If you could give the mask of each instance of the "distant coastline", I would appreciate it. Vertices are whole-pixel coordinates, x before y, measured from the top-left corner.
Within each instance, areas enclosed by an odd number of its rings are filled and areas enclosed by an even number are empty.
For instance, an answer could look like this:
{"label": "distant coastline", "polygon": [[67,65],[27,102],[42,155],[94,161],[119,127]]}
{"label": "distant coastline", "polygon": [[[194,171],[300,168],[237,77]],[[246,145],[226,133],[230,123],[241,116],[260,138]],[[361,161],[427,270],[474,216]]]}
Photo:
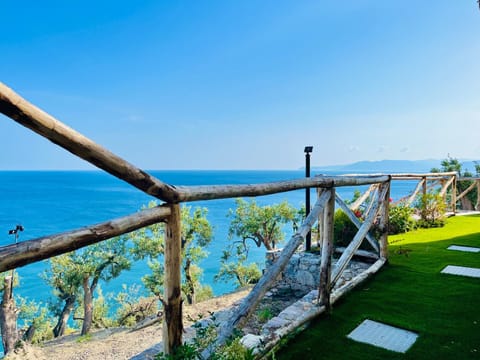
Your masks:
{"label": "distant coastline", "polygon": [[[364,172],[376,173],[380,172],[385,173],[399,173],[403,172],[420,173],[429,172],[433,168],[440,168],[442,159],[426,159],[424,160],[392,160],[370,161],[361,161],[353,163],[340,165],[314,166],[312,167],[312,171],[345,172],[359,172],[366,173]],[[468,170],[473,171],[475,168],[475,163],[480,161],[480,160],[466,160],[458,159],[462,164],[462,168]]]}

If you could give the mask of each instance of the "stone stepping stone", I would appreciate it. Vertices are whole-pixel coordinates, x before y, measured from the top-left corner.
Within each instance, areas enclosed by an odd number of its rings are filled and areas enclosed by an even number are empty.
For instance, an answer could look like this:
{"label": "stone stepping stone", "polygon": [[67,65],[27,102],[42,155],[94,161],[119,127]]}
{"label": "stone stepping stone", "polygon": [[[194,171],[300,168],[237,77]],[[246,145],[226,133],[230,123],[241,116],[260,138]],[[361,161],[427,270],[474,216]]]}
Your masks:
{"label": "stone stepping stone", "polygon": [[480,268],[476,268],[466,267],[461,266],[447,265],[440,273],[449,274],[463,276],[478,278],[480,278]]}
{"label": "stone stepping stone", "polygon": [[480,252],[480,248],[475,247],[465,246],[452,245],[447,248],[449,250],[454,250],[459,251],[476,253]]}
{"label": "stone stepping stone", "polygon": [[414,344],[418,337],[418,334],[402,329],[370,320],[365,320],[347,336],[349,338],[353,340],[389,350],[395,352],[404,353]]}

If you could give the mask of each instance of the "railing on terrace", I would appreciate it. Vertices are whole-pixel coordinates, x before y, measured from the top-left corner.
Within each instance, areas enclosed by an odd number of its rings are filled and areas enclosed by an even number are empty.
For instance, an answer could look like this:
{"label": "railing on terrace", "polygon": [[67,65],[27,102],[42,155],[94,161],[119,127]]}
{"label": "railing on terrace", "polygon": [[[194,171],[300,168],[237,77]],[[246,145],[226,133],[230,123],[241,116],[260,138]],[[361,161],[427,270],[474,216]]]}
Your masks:
{"label": "railing on terrace", "polygon": [[[109,221],[58,234],[50,235],[0,248],[0,272],[69,252],[146,226],[161,222],[166,222],[164,302],[164,350],[167,354],[182,344],[181,257],[181,236],[180,203],[202,200],[209,200],[247,196],[259,196],[315,187],[318,191],[318,199],[312,210],[296,233],[292,237],[273,266],[268,269],[228,322],[219,331],[219,343],[228,338],[235,327],[241,325],[256,306],[287,264],[290,258],[303,242],[315,223],[319,222],[321,230],[321,259],[318,309],[329,309],[332,298],[331,290],[365,238],[375,250],[376,261],[366,273],[370,274],[378,270],[387,260],[387,231],[390,184],[391,177],[387,175],[321,176],[293,180],[249,185],[176,186],[165,183],[133,165],[67,126],[27,101],[0,82],[0,112],[79,157],[150,195],[164,201],[162,205]],[[359,229],[353,240],[343,252],[334,267],[331,263],[333,246],[333,217],[336,201]],[[370,189],[355,204],[348,206],[335,192],[336,187],[370,185]],[[356,218],[352,210],[367,198],[370,200],[363,222]],[[437,174],[445,179],[444,189],[455,183],[455,175],[451,173]],[[423,174],[418,189],[424,188],[431,174]],[[336,295],[349,290],[355,285],[351,282],[343,286]],[[369,231],[374,224],[379,231],[379,239],[375,238]],[[410,175],[396,175],[395,179],[406,177]]]}

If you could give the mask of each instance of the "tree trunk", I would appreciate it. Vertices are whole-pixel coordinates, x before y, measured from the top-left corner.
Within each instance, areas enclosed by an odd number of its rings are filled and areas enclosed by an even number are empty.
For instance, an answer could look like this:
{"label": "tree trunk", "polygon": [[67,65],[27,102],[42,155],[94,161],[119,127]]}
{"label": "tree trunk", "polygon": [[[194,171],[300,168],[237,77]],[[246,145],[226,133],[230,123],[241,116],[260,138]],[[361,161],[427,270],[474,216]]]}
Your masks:
{"label": "tree trunk", "polygon": [[14,350],[16,343],[18,339],[17,324],[17,313],[13,296],[13,276],[6,276],[4,280],[4,288],[3,297],[2,301],[0,305],[0,327],[4,351],[5,355]]}
{"label": "tree trunk", "polygon": [[73,310],[76,299],[76,295],[72,295],[65,299],[65,304],[60,315],[57,323],[53,330],[54,336],[54,337],[58,337],[63,336],[66,328],[68,319],[70,315]]}
{"label": "tree trunk", "polygon": [[23,340],[28,343],[31,343],[35,333],[36,329],[36,328],[34,324],[31,324],[28,328],[23,337]]}
{"label": "tree trunk", "polygon": [[190,306],[196,302],[195,295],[195,291],[194,282],[192,278],[191,271],[191,260],[187,258],[186,261],[184,269],[185,273],[185,279],[187,287],[186,295],[187,301],[187,302]]}
{"label": "tree trunk", "polygon": [[92,325],[93,319],[93,297],[92,290],[89,285],[89,277],[84,277],[83,281],[84,299],[84,317],[81,335],[85,335],[89,333]]}

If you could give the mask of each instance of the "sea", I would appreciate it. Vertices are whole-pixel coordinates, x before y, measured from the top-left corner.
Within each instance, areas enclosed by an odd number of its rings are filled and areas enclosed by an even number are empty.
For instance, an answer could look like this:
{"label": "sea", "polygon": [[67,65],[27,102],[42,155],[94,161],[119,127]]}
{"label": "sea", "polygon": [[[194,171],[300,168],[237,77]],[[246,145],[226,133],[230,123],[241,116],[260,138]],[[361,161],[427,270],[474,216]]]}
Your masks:
{"label": "sea", "polygon": [[[25,230],[18,235],[20,242],[79,228],[134,213],[154,199],[128,184],[102,171],[0,171],[0,246],[4,246],[15,242],[15,236],[7,234],[20,223]],[[175,185],[252,184],[274,181],[298,179],[304,177],[304,170],[268,171],[212,171],[187,170],[183,171],[148,171],[163,182]],[[219,271],[222,252],[229,244],[228,233],[230,218],[228,217],[229,209],[235,209],[235,199],[224,199],[188,203],[193,207],[204,207],[208,209],[207,217],[214,229],[214,237],[207,249],[209,256],[200,265],[204,270],[203,283],[211,286],[216,296],[235,290],[234,284],[214,281],[214,277]],[[17,269],[20,279],[20,283],[15,293],[44,304],[52,298],[52,290],[40,276],[48,266],[48,261],[40,261]],[[131,270],[123,272],[119,277],[106,284],[101,284],[104,295],[118,293],[122,288],[122,284],[131,285],[142,285],[141,278],[150,271],[145,262],[139,261],[134,264]],[[279,203],[286,200],[299,209],[305,202],[305,189],[255,198],[258,204],[263,205]],[[415,181],[397,181],[392,184],[391,197],[395,200],[405,196],[415,188]],[[265,254],[263,249],[252,246],[248,259],[258,263],[262,268]],[[363,191],[368,187],[341,187],[336,190],[343,199],[351,199],[355,189]],[[312,205],[315,195],[312,189]],[[338,175],[338,173],[329,173],[328,175]],[[288,239],[290,230],[286,229]]]}

